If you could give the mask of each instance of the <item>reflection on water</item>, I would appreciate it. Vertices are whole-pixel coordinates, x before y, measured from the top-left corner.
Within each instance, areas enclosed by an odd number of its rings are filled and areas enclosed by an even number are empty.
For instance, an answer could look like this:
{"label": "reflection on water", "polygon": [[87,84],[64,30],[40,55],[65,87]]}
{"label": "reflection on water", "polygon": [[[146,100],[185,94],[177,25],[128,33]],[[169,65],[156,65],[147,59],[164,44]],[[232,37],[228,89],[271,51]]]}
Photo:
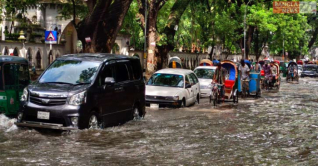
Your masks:
{"label": "reflection on water", "polygon": [[60,133],[21,129],[8,131],[13,125],[14,120],[7,119],[0,114],[0,165],[23,165],[27,164],[34,165],[316,165],[318,158],[318,128],[317,115],[318,102],[317,92],[312,89],[318,86],[318,82],[313,79],[306,79],[298,84],[288,84],[284,83],[278,93],[263,93],[263,97],[257,100],[247,99],[235,105],[229,103],[215,109],[207,103],[207,99],[202,100],[200,105],[182,109],[170,109],[148,110],[145,120],[139,121],[131,121],[121,126],[109,128],[102,130],[88,130]]}

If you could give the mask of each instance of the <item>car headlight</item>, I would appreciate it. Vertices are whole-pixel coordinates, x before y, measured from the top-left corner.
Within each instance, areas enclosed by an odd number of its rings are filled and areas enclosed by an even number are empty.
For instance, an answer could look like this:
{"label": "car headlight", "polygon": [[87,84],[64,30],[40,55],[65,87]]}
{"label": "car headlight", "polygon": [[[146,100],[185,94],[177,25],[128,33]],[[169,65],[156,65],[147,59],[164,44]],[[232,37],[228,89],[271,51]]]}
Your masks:
{"label": "car headlight", "polygon": [[79,93],[74,95],[70,97],[69,104],[72,105],[76,105],[76,106],[86,103],[86,91]]}
{"label": "car headlight", "polygon": [[174,95],[173,100],[178,101],[179,100],[179,96],[175,96]]}
{"label": "car headlight", "polygon": [[28,97],[28,89],[26,88],[24,88],[23,93],[21,97],[20,101],[27,101]]}

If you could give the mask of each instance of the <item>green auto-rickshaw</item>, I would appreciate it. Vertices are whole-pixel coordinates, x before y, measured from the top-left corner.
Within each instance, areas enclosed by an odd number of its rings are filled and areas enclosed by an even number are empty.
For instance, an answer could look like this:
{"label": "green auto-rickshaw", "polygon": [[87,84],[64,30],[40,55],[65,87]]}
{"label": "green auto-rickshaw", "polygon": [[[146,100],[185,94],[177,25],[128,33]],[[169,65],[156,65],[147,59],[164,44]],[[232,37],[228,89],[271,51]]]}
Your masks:
{"label": "green auto-rickshaw", "polygon": [[23,92],[23,89],[30,83],[29,64],[27,60],[23,58],[14,56],[0,56],[0,79],[1,77],[0,84],[0,113],[4,113],[4,114],[9,116],[16,115],[19,109],[20,103],[20,98]]}

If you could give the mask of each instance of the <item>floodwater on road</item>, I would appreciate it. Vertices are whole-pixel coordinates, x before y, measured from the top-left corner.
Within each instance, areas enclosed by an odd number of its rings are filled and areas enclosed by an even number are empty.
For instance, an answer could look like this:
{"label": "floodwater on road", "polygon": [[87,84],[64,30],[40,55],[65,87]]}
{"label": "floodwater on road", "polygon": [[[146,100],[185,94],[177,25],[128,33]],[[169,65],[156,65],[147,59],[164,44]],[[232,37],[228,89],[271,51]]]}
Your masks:
{"label": "floodwater on road", "polygon": [[215,109],[204,98],[199,105],[181,109],[167,109],[153,110],[147,109],[146,119],[139,121],[131,121],[120,126],[112,127],[102,130],[88,130],[68,132],[41,131],[26,129],[19,129],[13,124],[16,119],[9,119],[0,114],[0,165],[107,165],[125,165],[209,165],[317,165],[318,159],[318,80],[306,78],[300,80],[299,84],[291,84],[283,83],[279,92],[263,92],[262,97],[256,100],[252,98],[240,100],[239,104],[225,103]]}

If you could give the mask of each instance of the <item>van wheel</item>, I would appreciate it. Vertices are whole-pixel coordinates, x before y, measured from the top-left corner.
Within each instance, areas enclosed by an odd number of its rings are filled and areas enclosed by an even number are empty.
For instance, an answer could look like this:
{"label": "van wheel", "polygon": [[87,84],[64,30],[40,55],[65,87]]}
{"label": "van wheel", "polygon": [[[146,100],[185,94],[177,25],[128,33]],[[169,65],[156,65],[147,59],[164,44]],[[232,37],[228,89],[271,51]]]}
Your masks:
{"label": "van wheel", "polygon": [[140,110],[138,106],[134,106],[133,111],[133,120],[140,120],[142,117],[140,113]]}
{"label": "van wheel", "polygon": [[90,129],[98,129],[100,127],[100,123],[98,119],[98,116],[96,112],[91,112],[90,116],[89,116],[87,128]]}

